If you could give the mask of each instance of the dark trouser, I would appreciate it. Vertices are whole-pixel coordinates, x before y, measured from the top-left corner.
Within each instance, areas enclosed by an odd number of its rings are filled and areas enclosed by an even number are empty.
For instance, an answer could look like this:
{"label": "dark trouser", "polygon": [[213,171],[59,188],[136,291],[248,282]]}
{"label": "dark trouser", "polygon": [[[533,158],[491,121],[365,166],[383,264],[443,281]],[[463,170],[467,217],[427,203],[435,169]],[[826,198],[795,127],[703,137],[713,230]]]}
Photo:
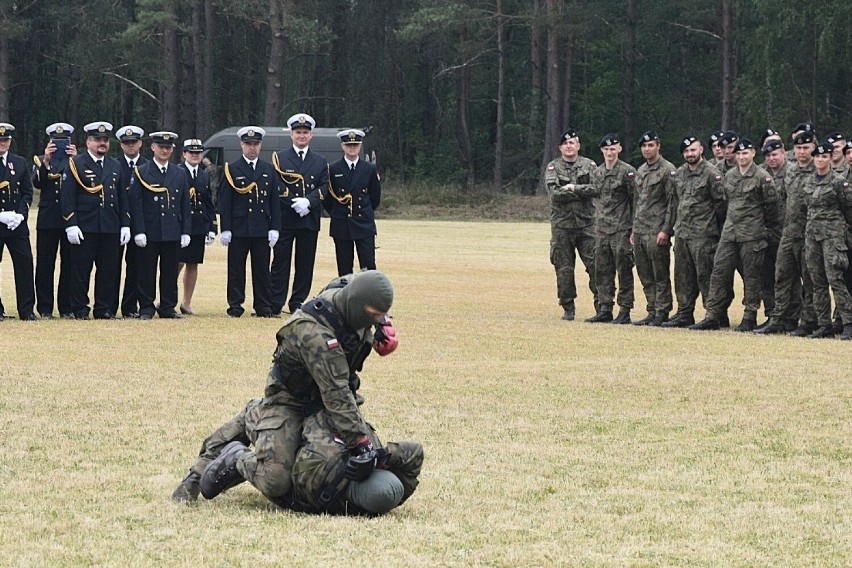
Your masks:
{"label": "dark trouser", "polygon": [[[848,228],[846,235],[847,255],[848,265],[843,275],[844,282],[848,291],[852,294],[852,228]],[[836,306],[835,306],[834,317],[835,321],[842,319]]]}
{"label": "dark trouser", "polygon": [[672,297],[670,268],[671,244],[657,245],[657,234],[634,234],[634,250],[637,273],[641,282],[646,300],[648,314],[659,316],[668,316],[672,309]]}
{"label": "dark trouser", "polygon": [[823,326],[832,324],[831,301],[829,290],[833,293],[838,313],[843,324],[852,324],[852,299],[843,279],[844,272],[848,267],[847,247],[844,238],[830,238],[818,241],[808,237],[805,242],[805,252],[808,269],[813,285],[813,303],[819,325]]}
{"label": "dark trouser", "polygon": [[228,273],[227,278],[227,291],[228,313],[232,315],[241,315],[245,312],[242,306],[245,300],[246,274],[246,264],[247,258],[250,254],[253,295],[253,305],[255,312],[258,316],[267,316],[272,314],[270,298],[270,249],[268,245],[268,237],[233,237],[228,249],[227,260]]}
{"label": "dark trouser", "polygon": [[124,256],[125,262],[125,273],[124,286],[122,294],[121,307],[122,315],[127,316],[133,313],[139,313],[138,274],[139,259],[141,250],[132,239],[127,244]]}
{"label": "dark trouser", "polygon": [[[14,272],[15,289],[18,314],[21,318],[32,316],[35,302],[35,295],[33,275],[33,258],[29,236],[0,236],[0,255],[4,245],[9,251]],[[0,315],[3,310],[2,301],[0,301]]]}
{"label": "dark trouser", "polygon": [[54,306],[54,279],[57,251],[60,256],[60,272],[56,298],[60,315],[67,315],[72,314],[70,298],[71,265],[70,256],[70,244],[63,228],[59,229],[38,229],[36,237],[36,258],[35,279],[36,301],[37,311],[44,316],[48,316],[52,314]]}
{"label": "dark trouser", "polygon": [[778,323],[788,320],[792,320],[812,323],[816,323],[816,316],[813,305],[813,287],[810,275],[806,265],[804,251],[804,239],[793,239],[782,237],[779,247],[776,263],[775,288],[775,297],[776,303],[771,317],[773,321]]}
{"label": "dark trouser", "polygon": [[357,251],[360,268],[374,270],[376,269],[375,253],[375,235],[368,238],[353,240],[334,238],[336,260],[339,277],[353,273],[354,257],[354,251]]}
{"label": "dark trouser", "polygon": [[280,313],[287,298],[293,249],[295,244],[294,272],[292,293],[288,305],[291,312],[301,306],[309,295],[312,284],[318,237],[318,231],[302,229],[298,230],[282,230],[273,251],[273,258],[271,268],[271,301],[273,313]]}
{"label": "dark trouser", "polygon": [[96,267],[95,280],[94,305],[93,312],[95,316],[100,317],[109,314],[115,315],[118,307],[118,283],[121,261],[121,250],[118,233],[94,233],[86,232],[80,245],[71,245],[71,259],[73,267],[71,286],[71,307],[75,316],[84,317],[89,316],[89,282],[93,266]]}
{"label": "dark trouser", "polygon": [[705,311],[710,294],[710,281],[713,270],[714,257],[718,242],[718,237],[681,238],[675,237],[674,248],[675,263],[674,272],[674,283],[678,306],[677,313],[687,316],[693,316],[697,298],[700,292]]}
{"label": "dark trouser", "polygon": [[599,308],[595,269],[595,245],[596,239],[591,227],[576,229],[563,229],[552,226],[551,230],[550,253],[550,260],[556,272],[557,288],[557,293],[560,306],[564,308],[572,305],[577,295],[575,280],[575,267],[577,254],[579,254],[589,278],[589,288],[592,293],[596,310]]}
{"label": "dark trouser", "polygon": [[[138,269],[138,283],[139,313],[153,315],[155,310],[162,316],[167,317],[175,314],[175,309],[178,299],[178,252],[180,248],[179,242],[171,241],[164,242],[148,242],[146,247],[139,249],[136,257]],[[160,299],[159,306],[155,309],[158,264],[159,266],[159,283]]]}
{"label": "dark trouser", "polygon": [[600,311],[611,311],[615,298],[615,279],[618,275],[618,290],[617,303],[620,308],[626,310],[632,310],[634,302],[633,251],[629,241],[629,231],[608,235],[597,235],[594,254],[594,271],[597,295]]}
{"label": "dark trouser", "polygon": [[771,238],[768,242],[768,247],[765,254],[761,290],[761,296],[766,317],[769,318],[774,310],[776,301],[775,296],[775,270],[780,242]]}
{"label": "dark trouser", "polygon": [[725,314],[730,303],[730,290],[732,286],[734,274],[738,266],[742,267],[744,294],[743,292],[744,320],[756,320],[756,315],[760,305],[761,283],[765,252],[767,247],[767,240],[745,242],[723,241],[718,244],[714,260],[714,265],[710,281],[710,294],[706,306],[708,316],[718,319]]}

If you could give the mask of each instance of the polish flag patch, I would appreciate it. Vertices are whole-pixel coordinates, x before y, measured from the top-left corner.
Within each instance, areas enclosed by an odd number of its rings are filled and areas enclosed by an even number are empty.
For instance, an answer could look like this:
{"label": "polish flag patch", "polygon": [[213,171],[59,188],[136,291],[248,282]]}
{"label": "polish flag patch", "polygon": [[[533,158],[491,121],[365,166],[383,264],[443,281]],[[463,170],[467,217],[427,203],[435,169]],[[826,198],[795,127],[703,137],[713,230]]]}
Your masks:
{"label": "polish flag patch", "polygon": [[327,345],[329,349],[336,349],[339,347],[339,343],[337,339],[336,338],[332,338],[327,341]]}

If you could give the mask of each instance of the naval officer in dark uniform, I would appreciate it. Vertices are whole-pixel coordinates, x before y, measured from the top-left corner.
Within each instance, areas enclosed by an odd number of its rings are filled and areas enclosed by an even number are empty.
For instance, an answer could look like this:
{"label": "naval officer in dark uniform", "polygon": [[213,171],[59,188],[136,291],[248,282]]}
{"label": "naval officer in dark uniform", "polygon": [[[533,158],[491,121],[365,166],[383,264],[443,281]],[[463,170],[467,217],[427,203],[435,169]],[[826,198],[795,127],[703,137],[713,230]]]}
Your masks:
{"label": "naval officer in dark uniform", "polygon": [[[292,147],[273,154],[272,161],[282,181],[282,191],[279,197],[282,225],[279,239],[273,250],[273,259],[271,269],[271,293],[273,314],[280,314],[286,301],[290,313],[295,312],[310,294],[315,263],[321,213],[320,195],[328,189],[328,164],[325,158],[309,148],[315,121],[310,115],[302,113],[291,116],[287,121],[293,143]],[[293,286],[289,301],[287,300],[291,263],[295,246]]]}
{"label": "naval officer in dark uniform", "polygon": [[76,319],[89,319],[89,282],[92,269],[96,266],[93,316],[97,319],[114,319],[118,306],[118,283],[121,261],[121,247],[130,240],[130,221],[127,192],[119,186],[120,166],[117,160],[107,156],[112,128],[110,122],[91,122],[85,126],[87,151],[71,159],[63,175],[60,193],[60,202],[67,238],[71,244],[72,258],[71,307]]}
{"label": "naval officer in dark uniform", "polygon": [[374,212],[379,206],[381,197],[381,183],[375,165],[360,159],[361,144],[365,133],[355,128],[338,132],[344,153],[344,157],[329,166],[329,177],[328,194],[323,197],[323,206],[330,215],[330,236],[334,239],[338,276],[353,273],[354,253],[356,249],[361,269],[376,269],[375,254],[375,238],[377,233]]}
{"label": "naval officer in dark uniform", "polygon": [[[15,127],[8,123],[0,123],[0,259],[4,246],[9,250],[14,273],[15,286],[18,315],[23,320],[35,320],[34,310],[35,298],[33,271],[33,258],[27,221],[29,209],[33,199],[33,190],[31,174],[25,159],[9,152]],[[4,307],[0,300],[0,320],[4,317]]]}
{"label": "naval officer in dark uniform", "polygon": [[[117,130],[116,137],[120,143],[122,155],[118,160],[121,167],[119,187],[128,192],[133,169],[144,164],[149,160],[141,155],[142,139],[145,133],[143,129],[134,125],[126,125]],[[127,244],[124,253],[125,273],[123,290],[121,296],[121,313],[124,318],[134,318],[139,317],[138,272],[138,259],[140,255],[139,247],[131,239]]]}
{"label": "naval officer in dark uniform", "polygon": [[[135,244],[140,248],[138,256],[138,287],[140,319],[151,320],[156,311],[162,319],[177,319],[181,317],[176,311],[178,296],[178,250],[189,246],[191,222],[188,179],[183,169],[169,162],[178,135],[172,132],[161,131],[151,133],[153,160],[134,168],[129,187],[129,194],[131,210],[131,226]],[[158,266],[160,298],[159,304],[155,306]]]}
{"label": "naval officer in dark uniform", "polygon": [[197,281],[198,265],[203,263],[205,250],[205,246],[212,244],[218,231],[218,226],[215,208],[213,201],[209,174],[201,164],[204,147],[201,139],[186,139],[183,144],[183,153],[184,163],[178,167],[186,171],[189,187],[191,226],[189,246],[179,251],[178,273],[183,272],[183,298],[180,305],[180,313],[187,315],[196,315],[191,305]]}
{"label": "naval officer in dark uniform", "polygon": [[281,222],[281,210],[277,200],[280,193],[280,178],[272,164],[259,158],[262,142],[265,130],[257,126],[247,126],[238,130],[242,153],[241,157],[225,165],[219,204],[222,246],[229,246],[227,261],[228,270],[227,283],[228,316],[240,317],[244,312],[247,256],[251,255],[252,284],[254,297],[253,306],[257,317],[273,317],[270,293],[270,250],[278,241]]}
{"label": "naval officer in dark uniform", "polygon": [[[64,318],[73,318],[70,300],[71,262],[70,244],[67,239],[64,230],[65,226],[60,207],[60,190],[62,174],[67,167],[69,159],[77,155],[76,147],[69,138],[75,129],[70,124],[59,122],[48,126],[45,130],[49,140],[42,157],[34,156],[33,186],[40,190],[40,195],[36,231],[36,264],[35,273],[36,307],[42,318],[52,318],[55,298],[60,316]],[[60,270],[58,288],[54,288],[57,251],[60,257]]]}

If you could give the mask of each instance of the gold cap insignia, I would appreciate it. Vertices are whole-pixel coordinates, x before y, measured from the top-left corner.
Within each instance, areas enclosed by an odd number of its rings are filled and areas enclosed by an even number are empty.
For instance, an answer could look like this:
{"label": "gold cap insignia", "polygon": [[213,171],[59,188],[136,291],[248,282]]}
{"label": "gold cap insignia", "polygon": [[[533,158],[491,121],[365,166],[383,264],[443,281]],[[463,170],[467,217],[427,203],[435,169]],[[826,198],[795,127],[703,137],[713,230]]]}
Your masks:
{"label": "gold cap insignia", "polygon": [[170,133],[169,135],[168,133],[163,135],[163,139],[167,141],[171,139]]}
{"label": "gold cap insignia", "polygon": [[57,126],[54,133],[61,134],[65,131],[64,130],[62,126]]}
{"label": "gold cap insignia", "polygon": [[6,131],[6,128],[1,126],[0,127],[0,136],[5,135]]}
{"label": "gold cap insignia", "polygon": [[106,131],[106,127],[105,129],[104,125],[99,125],[98,129],[99,130],[97,131],[102,133]]}
{"label": "gold cap insignia", "polygon": [[125,136],[131,136],[134,134],[133,130],[128,128],[125,132]]}
{"label": "gold cap insignia", "polygon": [[306,119],[304,115],[300,115],[298,118],[299,125],[300,124],[304,124],[306,123]]}
{"label": "gold cap insignia", "polygon": [[246,132],[247,136],[255,136],[255,134],[254,130],[250,129]]}
{"label": "gold cap insignia", "polygon": [[355,141],[357,137],[356,133],[352,132],[350,132],[349,135],[349,140],[354,141]]}

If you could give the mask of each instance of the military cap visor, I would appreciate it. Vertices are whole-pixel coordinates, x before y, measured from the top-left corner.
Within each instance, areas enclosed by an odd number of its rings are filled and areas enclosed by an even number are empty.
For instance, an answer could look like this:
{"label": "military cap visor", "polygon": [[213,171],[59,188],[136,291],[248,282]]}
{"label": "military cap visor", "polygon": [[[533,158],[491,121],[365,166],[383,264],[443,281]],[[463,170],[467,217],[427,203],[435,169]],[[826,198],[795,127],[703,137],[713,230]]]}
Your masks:
{"label": "military cap visor", "polygon": [[343,144],[361,144],[363,139],[366,134],[362,131],[358,129],[349,129],[341,131],[337,135]]}
{"label": "military cap visor", "polygon": [[204,151],[203,142],[199,139],[188,139],[183,142],[183,152],[197,152],[199,153]]}
{"label": "military cap visor", "polygon": [[266,135],[266,131],[262,128],[258,126],[247,126],[238,130],[237,135],[244,142],[261,142],[263,137]]}
{"label": "military cap visor", "polygon": [[159,131],[150,134],[152,143],[160,146],[173,147],[178,137],[176,133],[168,131]]}
{"label": "military cap visor", "polygon": [[141,140],[144,135],[144,130],[137,126],[131,125],[127,125],[120,128],[116,131],[116,137],[122,142],[129,142]]}
{"label": "military cap visor", "polygon": [[88,137],[99,138],[109,138],[112,134],[113,127],[111,123],[99,121],[87,124],[83,127]]}
{"label": "military cap visor", "polygon": [[11,139],[13,135],[15,128],[12,124],[3,122],[0,125],[0,139]]}
{"label": "military cap visor", "polygon": [[305,128],[311,130],[315,127],[316,123],[314,119],[309,115],[304,113],[300,113],[292,116],[287,120],[287,124],[292,131],[298,128]]}

